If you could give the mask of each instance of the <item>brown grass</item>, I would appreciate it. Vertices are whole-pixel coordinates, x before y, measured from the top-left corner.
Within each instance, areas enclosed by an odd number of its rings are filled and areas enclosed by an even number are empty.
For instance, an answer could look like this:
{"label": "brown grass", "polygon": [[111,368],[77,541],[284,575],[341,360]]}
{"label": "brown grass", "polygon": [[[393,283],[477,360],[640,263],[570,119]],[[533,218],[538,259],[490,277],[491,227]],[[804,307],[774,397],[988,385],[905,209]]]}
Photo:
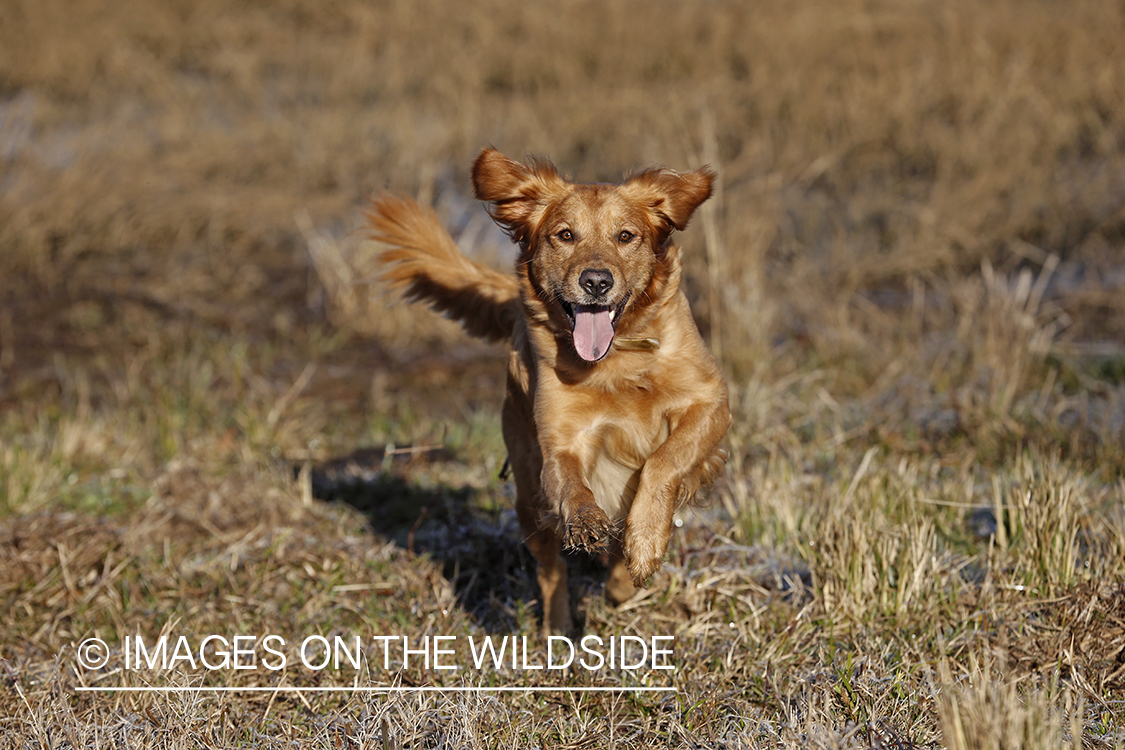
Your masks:
{"label": "brown grass", "polygon": [[[461,8],[435,2],[105,3],[44,1],[0,6],[0,703],[0,744],[15,747],[655,747],[992,748],[1121,747],[1125,680],[1125,291],[1125,10],[1109,1],[885,2],[479,3]],[[95,634],[119,650],[125,635],[236,633],[470,635],[535,632],[534,579],[511,514],[498,427],[499,354],[386,297],[375,283],[359,216],[369,195],[387,188],[433,202],[467,251],[506,264],[512,252],[468,197],[467,164],[487,143],[511,154],[546,154],[578,180],[606,180],[654,162],[682,169],[709,162],[721,176],[717,193],[683,238],[693,309],[732,381],[732,465],[712,507],[687,518],[649,597],[616,610],[602,601],[593,564],[573,584],[589,634],[660,632],[677,635],[677,695],[320,694],[120,695],[75,691],[91,681],[185,684],[199,675],[95,673],[77,668],[75,647]],[[412,670],[286,674],[289,684],[460,684],[469,676]],[[275,684],[257,673],[210,675],[215,685]],[[525,684],[527,674],[485,674],[491,685]],[[619,677],[577,674],[567,684],[589,685]]]}

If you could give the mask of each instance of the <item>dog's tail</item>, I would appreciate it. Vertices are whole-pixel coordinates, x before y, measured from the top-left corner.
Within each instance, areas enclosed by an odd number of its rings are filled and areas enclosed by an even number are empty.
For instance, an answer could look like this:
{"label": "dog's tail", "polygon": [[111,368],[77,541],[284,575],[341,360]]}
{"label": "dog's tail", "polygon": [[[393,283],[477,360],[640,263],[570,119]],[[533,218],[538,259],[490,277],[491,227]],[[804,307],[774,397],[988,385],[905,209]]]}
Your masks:
{"label": "dog's tail", "polygon": [[374,200],[367,216],[373,231],[372,238],[389,246],[378,257],[386,268],[381,277],[404,290],[404,295],[412,299],[427,302],[431,307],[458,322],[472,335],[498,341],[509,340],[520,313],[520,289],[515,278],[472,261],[461,253],[433,210],[409,199],[384,196]]}

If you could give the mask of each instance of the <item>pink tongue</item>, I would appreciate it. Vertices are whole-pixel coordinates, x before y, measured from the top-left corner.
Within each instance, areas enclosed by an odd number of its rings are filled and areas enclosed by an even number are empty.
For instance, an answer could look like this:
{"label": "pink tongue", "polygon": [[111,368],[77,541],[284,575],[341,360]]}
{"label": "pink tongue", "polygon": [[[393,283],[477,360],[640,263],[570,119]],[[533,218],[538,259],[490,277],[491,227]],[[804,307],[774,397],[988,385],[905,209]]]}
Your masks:
{"label": "pink tongue", "polygon": [[610,308],[580,306],[576,308],[573,332],[573,340],[576,351],[586,361],[595,362],[605,356],[612,342],[614,334],[611,318]]}

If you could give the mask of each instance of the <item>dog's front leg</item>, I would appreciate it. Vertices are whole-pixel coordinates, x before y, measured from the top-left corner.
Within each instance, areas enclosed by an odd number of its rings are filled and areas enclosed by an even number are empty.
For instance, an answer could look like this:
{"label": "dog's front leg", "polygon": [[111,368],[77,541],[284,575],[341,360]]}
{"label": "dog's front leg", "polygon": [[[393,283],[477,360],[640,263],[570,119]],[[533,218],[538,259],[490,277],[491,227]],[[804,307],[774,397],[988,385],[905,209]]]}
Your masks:
{"label": "dog's front leg", "polygon": [[625,537],[625,560],[634,584],[640,588],[660,566],[670,538],[674,511],[683,485],[696,482],[696,475],[703,473],[705,485],[718,474],[727,453],[716,446],[732,423],[725,397],[719,404],[703,403],[692,405],[682,416],[667,439],[647,460],[642,471],[638,490],[628,516]]}
{"label": "dog's front leg", "polygon": [[569,452],[561,451],[545,455],[542,476],[542,484],[544,491],[559,519],[562,540],[565,547],[588,552],[594,552],[605,548],[608,542],[611,525],[607,515],[597,504],[593,494],[584,482],[581,464],[577,456]]}

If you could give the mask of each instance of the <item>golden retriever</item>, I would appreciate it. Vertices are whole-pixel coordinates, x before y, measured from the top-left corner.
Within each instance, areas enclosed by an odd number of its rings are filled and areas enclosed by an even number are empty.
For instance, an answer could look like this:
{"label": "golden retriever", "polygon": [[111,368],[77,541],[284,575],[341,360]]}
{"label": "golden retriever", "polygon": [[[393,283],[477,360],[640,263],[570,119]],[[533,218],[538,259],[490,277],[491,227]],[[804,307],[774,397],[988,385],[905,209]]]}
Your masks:
{"label": "golden retriever", "polygon": [[707,168],[681,173],[654,167],[616,184],[578,184],[565,180],[547,160],[522,164],[486,148],[475,161],[471,175],[477,198],[488,203],[490,215],[520,247],[514,277],[485,267],[463,256],[432,210],[409,200],[387,197],[374,200],[369,216],[374,238],[388,246],[381,254],[386,279],[461,324],[473,335],[511,343],[502,426],[516,489],[518,518],[537,564],[546,630],[563,631],[571,626],[565,567],[560,547],[610,554],[607,595],[618,604],[632,596],[660,566],[670,539],[675,508],[692,500],[721,473],[728,454],[718,445],[731,424],[726,383],[698,331],[681,287],[680,253],[669,237],[686,226],[695,209],[712,194],[713,173]]}

